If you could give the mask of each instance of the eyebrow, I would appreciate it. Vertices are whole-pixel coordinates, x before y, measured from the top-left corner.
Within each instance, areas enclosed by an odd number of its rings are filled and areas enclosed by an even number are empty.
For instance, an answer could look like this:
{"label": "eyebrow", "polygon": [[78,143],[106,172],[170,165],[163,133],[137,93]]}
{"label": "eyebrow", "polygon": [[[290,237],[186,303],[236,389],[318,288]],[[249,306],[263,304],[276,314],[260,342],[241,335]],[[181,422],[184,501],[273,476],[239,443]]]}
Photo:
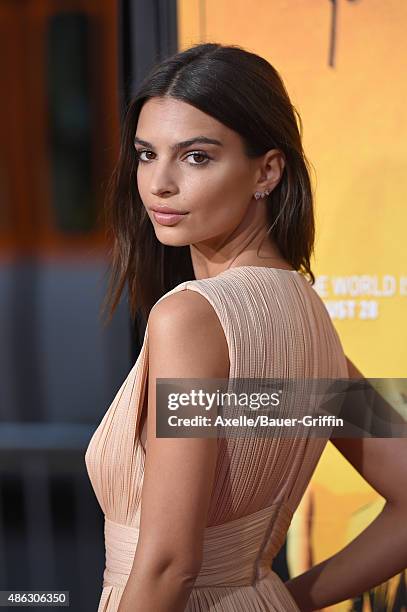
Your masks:
{"label": "eyebrow", "polygon": [[[222,142],[216,139],[209,138],[205,136],[199,136],[171,145],[169,149],[176,151],[192,145],[196,143],[205,144],[215,144],[213,145],[223,146]],[[154,148],[154,145],[135,136],[134,139],[134,144],[139,144],[143,146]]]}

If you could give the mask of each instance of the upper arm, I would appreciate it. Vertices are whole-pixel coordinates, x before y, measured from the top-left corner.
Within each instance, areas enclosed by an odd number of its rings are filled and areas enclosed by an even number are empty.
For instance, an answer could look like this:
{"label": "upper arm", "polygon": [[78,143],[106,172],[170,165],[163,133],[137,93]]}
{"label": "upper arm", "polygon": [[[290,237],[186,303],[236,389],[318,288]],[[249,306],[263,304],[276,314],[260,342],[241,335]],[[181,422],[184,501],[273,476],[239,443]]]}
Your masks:
{"label": "upper arm", "polygon": [[147,433],[147,448],[141,507],[140,534],[136,555],[137,563],[154,569],[163,568],[172,563],[184,573],[197,574],[200,568],[204,530],[206,525],[217,457],[217,438],[156,438],[156,378],[228,378],[229,368],[229,357],[226,339],[218,317],[209,302],[200,294],[186,290],[166,297],[153,307],[148,321],[149,359]]}
{"label": "upper arm", "polygon": [[[407,504],[407,438],[331,438],[330,440],[341,453],[370,485],[389,502]],[[349,378],[364,378],[362,374],[351,361],[347,358]]]}

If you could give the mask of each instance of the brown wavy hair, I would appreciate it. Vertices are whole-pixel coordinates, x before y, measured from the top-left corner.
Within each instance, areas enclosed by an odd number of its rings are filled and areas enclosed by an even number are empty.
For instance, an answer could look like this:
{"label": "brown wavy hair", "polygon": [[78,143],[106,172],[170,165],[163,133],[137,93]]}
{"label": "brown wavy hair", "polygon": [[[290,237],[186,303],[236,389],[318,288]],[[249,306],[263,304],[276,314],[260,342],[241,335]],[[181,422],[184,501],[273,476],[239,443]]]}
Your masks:
{"label": "brown wavy hair", "polygon": [[153,304],[165,293],[181,282],[194,279],[194,275],[189,246],[173,247],[159,243],[138,191],[136,176],[138,162],[134,146],[134,140],[139,114],[145,102],[151,98],[168,96],[190,104],[224,124],[241,136],[246,154],[249,158],[261,156],[273,148],[281,150],[285,157],[285,167],[280,181],[269,195],[268,218],[269,226],[274,225],[270,233],[284,258],[314,284],[315,278],[311,270],[310,261],[314,246],[314,208],[309,164],[302,147],[302,123],[300,115],[291,102],[280,75],[270,63],[263,58],[236,45],[226,46],[215,43],[206,43],[193,46],[162,61],[151,70],[130,102],[124,118],[119,157],[108,186],[106,203],[107,229],[112,238],[110,280],[102,310],[108,312],[106,323],[110,321],[123,292],[127,288],[131,316],[135,319],[138,310],[147,319]]}

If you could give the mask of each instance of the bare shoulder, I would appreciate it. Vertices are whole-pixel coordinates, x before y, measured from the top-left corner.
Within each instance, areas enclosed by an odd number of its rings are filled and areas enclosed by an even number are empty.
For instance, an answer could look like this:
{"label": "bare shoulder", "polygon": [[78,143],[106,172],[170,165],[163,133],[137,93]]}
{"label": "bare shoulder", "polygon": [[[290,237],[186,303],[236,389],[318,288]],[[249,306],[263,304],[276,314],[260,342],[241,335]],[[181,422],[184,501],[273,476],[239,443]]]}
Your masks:
{"label": "bare shoulder", "polygon": [[[183,375],[187,377],[196,377],[210,376],[224,378],[228,377],[229,367],[229,354],[227,342],[222,325],[212,305],[202,294],[191,290],[183,290],[166,296],[153,306],[148,319],[150,346],[151,353],[160,352],[155,356],[162,362],[164,358],[170,359],[174,365],[178,363],[180,376],[182,370],[186,369],[189,373]],[[167,362],[166,371],[174,369]]]}
{"label": "bare shoulder", "polygon": [[154,305],[150,313],[149,322],[153,323],[156,325],[170,320],[174,324],[180,320],[184,324],[191,322],[205,322],[209,325],[220,326],[220,323],[216,313],[209,301],[201,294],[195,291],[189,290],[184,290],[170,294],[162,299]]}

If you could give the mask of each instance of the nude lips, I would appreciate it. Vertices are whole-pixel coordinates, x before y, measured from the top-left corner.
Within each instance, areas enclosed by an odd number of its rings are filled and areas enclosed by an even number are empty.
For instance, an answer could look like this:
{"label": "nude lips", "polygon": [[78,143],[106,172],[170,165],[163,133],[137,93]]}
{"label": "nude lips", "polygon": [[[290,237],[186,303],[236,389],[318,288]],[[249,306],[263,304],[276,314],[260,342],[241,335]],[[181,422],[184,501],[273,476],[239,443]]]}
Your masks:
{"label": "nude lips", "polygon": [[187,213],[178,214],[170,213],[165,213],[153,211],[154,218],[159,224],[167,226],[172,226],[179,222],[182,218],[186,216]]}

